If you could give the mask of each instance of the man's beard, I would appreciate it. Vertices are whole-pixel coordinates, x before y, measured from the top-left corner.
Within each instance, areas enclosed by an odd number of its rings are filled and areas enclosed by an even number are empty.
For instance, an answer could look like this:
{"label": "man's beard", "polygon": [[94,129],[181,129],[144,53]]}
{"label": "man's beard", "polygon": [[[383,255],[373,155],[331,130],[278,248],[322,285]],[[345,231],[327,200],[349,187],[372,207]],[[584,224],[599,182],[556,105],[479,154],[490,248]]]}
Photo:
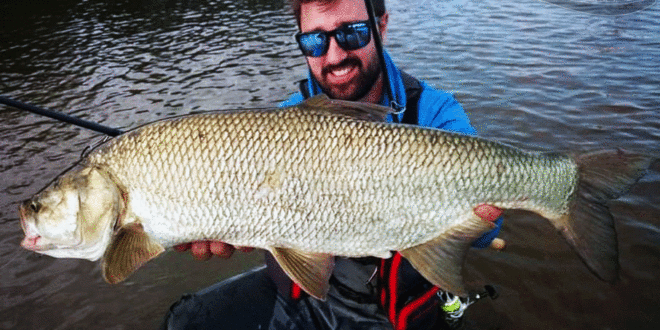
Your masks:
{"label": "man's beard", "polygon": [[327,76],[332,70],[346,66],[354,66],[358,68],[359,72],[356,81],[356,89],[348,94],[344,91],[336,91],[342,86],[330,86],[323,80],[318,77],[315,77],[319,84],[323,92],[331,98],[353,101],[357,101],[365,97],[374,86],[380,75],[381,70],[377,62],[371,62],[376,64],[366,70],[365,70],[362,64],[363,64],[359,59],[350,57],[335,65],[323,68],[322,73],[323,77]]}

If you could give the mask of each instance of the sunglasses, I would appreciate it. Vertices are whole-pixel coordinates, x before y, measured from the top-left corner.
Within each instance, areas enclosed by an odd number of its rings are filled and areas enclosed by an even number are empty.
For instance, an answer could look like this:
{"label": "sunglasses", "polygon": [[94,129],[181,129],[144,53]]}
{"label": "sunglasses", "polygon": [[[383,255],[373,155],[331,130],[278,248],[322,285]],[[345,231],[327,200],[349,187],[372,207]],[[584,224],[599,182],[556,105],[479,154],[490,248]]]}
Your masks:
{"label": "sunglasses", "polygon": [[368,45],[371,39],[371,31],[369,21],[357,21],[359,22],[347,23],[334,30],[326,32],[324,31],[315,31],[303,33],[297,33],[295,37],[298,44],[304,56],[311,57],[317,57],[325,55],[329,47],[330,37],[334,37],[338,45],[343,49],[348,51],[360,49]]}

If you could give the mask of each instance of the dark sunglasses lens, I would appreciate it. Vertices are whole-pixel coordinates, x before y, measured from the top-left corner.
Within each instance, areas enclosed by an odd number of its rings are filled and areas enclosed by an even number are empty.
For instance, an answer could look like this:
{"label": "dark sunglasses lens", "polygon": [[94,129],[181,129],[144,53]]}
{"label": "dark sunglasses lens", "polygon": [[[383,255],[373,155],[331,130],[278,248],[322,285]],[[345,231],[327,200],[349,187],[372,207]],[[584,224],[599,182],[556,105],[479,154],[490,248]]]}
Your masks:
{"label": "dark sunglasses lens", "polygon": [[299,34],[297,39],[301,50],[305,56],[314,57],[322,56],[327,50],[328,42],[327,36],[323,33],[305,33],[303,34]]}
{"label": "dark sunglasses lens", "polygon": [[347,25],[330,32],[317,32],[301,33],[296,35],[299,46],[304,55],[310,57],[318,57],[323,55],[327,52],[329,45],[329,39],[331,35],[334,35],[339,46],[345,50],[355,50],[365,47],[370,41],[371,36],[370,29],[368,22],[360,22]]}
{"label": "dark sunglasses lens", "polygon": [[370,41],[371,34],[370,29],[368,23],[356,23],[347,26],[337,31],[336,38],[337,41],[342,48],[346,50],[354,50],[359,49],[366,46]]}

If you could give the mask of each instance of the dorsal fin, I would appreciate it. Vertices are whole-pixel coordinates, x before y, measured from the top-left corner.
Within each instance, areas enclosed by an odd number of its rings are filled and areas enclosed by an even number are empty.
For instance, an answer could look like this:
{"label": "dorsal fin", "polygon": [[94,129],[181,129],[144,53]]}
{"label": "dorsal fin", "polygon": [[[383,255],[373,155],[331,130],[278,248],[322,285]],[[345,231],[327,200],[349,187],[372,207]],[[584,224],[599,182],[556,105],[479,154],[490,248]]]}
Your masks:
{"label": "dorsal fin", "polygon": [[299,107],[315,111],[316,111],[342,115],[352,118],[368,121],[383,122],[386,120],[388,114],[392,112],[391,108],[369,103],[330,99],[326,94],[320,94],[304,101]]}

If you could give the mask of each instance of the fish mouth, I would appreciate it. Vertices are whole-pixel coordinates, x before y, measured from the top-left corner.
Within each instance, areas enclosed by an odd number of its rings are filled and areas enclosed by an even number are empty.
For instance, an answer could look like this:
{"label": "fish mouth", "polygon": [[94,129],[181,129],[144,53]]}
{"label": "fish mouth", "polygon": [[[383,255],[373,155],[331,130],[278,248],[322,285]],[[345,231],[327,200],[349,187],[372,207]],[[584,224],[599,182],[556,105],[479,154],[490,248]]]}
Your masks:
{"label": "fish mouth", "polygon": [[24,248],[33,251],[37,252],[43,250],[38,244],[40,238],[42,237],[37,235],[38,236],[34,236],[30,237],[26,236],[22,241],[20,245]]}
{"label": "fish mouth", "polygon": [[41,236],[32,230],[28,224],[26,220],[27,218],[27,214],[25,209],[22,204],[19,208],[21,226],[25,234],[25,237],[20,244],[23,248],[34,251],[39,251],[44,249],[38,244]]}

